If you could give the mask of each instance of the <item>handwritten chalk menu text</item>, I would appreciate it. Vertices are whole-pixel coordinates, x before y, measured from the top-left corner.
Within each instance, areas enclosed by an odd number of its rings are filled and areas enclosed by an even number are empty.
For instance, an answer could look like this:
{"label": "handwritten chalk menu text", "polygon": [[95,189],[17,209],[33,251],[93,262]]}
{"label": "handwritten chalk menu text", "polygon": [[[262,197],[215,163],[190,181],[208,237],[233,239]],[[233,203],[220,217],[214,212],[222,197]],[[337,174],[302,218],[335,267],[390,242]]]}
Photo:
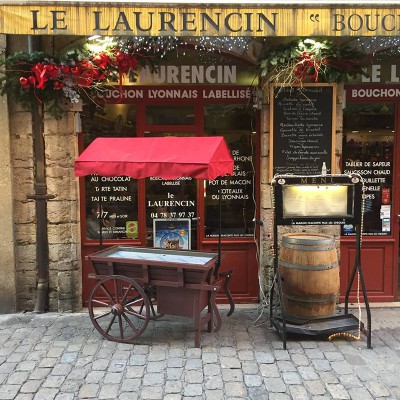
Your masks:
{"label": "handwritten chalk menu text", "polygon": [[275,174],[316,175],[321,174],[324,163],[328,173],[333,173],[332,168],[333,164],[332,160],[334,145],[335,130],[333,124],[335,117],[335,108],[336,86],[328,85],[304,85],[300,87],[273,86],[271,94],[272,113],[271,124],[271,145],[272,153],[270,171]]}

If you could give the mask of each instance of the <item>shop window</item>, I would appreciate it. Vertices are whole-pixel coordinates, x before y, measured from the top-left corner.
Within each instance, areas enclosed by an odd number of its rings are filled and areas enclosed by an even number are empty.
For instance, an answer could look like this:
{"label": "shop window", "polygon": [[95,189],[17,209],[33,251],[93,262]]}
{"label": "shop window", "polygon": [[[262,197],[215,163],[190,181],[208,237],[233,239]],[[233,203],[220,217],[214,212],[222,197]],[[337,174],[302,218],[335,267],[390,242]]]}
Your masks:
{"label": "shop window", "polygon": [[[84,236],[89,240],[98,240],[100,236],[100,225],[102,239],[138,239],[138,196],[137,181],[129,177],[104,177],[93,175],[85,177],[85,201],[86,217],[84,226],[86,231]],[[125,104],[109,105],[102,107],[90,102],[85,107],[82,117],[83,142],[85,149],[96,137],[117,137],[136,136],[136,109],[134,105]]]}
{"label": "shop window", "polygon": [[207,135],[219,135],[224,136],[234,159],[234,176],[228,176],[212,181],[206,182],[205,213],[205,238],[218,237],[219,229],[219,184],[221,191],[221,236],[238,237],[254,236],[255,200],[254,188],[255,166],[255,145],[253,141],[254,123],[254,114],[248,107],[240,105],[210,105],[205,107],[204,120],[205,131]]}
{"label": "shop window", "polygon": [[[344,173],[359,173],[364,179],[363,197],[364,205],[364,226],[363,233],[367,235],[390,235],[392,231],[391,209],[392,201],[393,166],[394,126],[394,105],[385,103],[366,103],[364,104],[349,104],[344,111],[343,163],[342,168]],[[343,235],[355,235],[354,227],[346,224],[343,228]]]}
{"label": "shop window", "polygon": [[[254,113],[247,105],[213,104],[204,107],[204,134],[224,136],[235,161],[234,176],[221,178],[222,210],[222,235],[228,237],[250,237],[254,235],[255,199],[254,189],[255,147],[253,140],[255,136]],[[198,237],[198,205],[197,179],[186,177],[173,180],[166,180],[158,178],[146,178],[144,187],[146,240],[145,245],[149,247],[158,247],[188,249],[196,249]],[[100,222],[102,225],[102,234],[104,239],[139,239],[138,181],[127,177],[100,177],[96,175],[85,177],[85,201],[87,218],[86,229],[86,239],[93,240],[98,239]],[[96,137],[105,136],[119,137],[136,136],[136,106],[128,104],[111,104],[101,108],[92,106],[83,113],[83,137],[84,147],[88,146]],[[150,105],[145,108],[147,125],[172,125],[167,129],[156,128],[145,130],[145,136],[195,136],[195,105]],[[205,182],[204,215],[201,219],[201,225],[205,224],[205,238],[218,237],[219,221],[218,180]]]}

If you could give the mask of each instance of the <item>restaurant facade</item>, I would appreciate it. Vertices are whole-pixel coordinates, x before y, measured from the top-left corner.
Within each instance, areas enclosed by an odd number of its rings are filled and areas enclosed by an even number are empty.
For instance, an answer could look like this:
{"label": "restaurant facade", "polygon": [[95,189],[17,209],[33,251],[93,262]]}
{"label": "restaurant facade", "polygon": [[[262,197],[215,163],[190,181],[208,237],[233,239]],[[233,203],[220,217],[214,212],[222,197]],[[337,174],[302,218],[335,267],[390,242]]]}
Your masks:
{"label": "restaurant facade", "polygon": [[[0,140],[1,199],[3,206],[0,269],[1,312],[28,311],[75,311],[86,305],[93,283],[88,277],[91,267],[85,257],[103,246],[122,244],[144,247],[157,247],[217,251],[219,233],[224,254],[221,271],[232,271],[230,290],[236,303],[267,303],[273,275],[273,220],[276,203],[270,189],[274,174],[295,174],[307,176],[358,173],[364,178],[363,203],[354,207],[363,207],[362,263],[369,300],[379,302],[396,302],[399,294],[400,137],[400,51],[399,46],[400,14],[395,5],[375,3],[319,4],[271,2],[244,6],[231,4],[163,4],[86,2],[1,2],[0,7],[0,38],[4,56],[42,51],[55,58],[79,45],[141,46],[139,56],[145,59],[131,75],[119,74],[93,98],[70,94],[55,108],[41,98],[41,87],[35,86],[37,101],[28,109],[10,93],[6,92],[0,105],[3,130]],[[234,175],[211,181],[184,177],[170,181],[155,177],[136,179],[125,176],[107,177],[95,175],[77,178],[74,173],[74,160],[97,137],[155,137],[159,136],[223,136],[234,158]],[[364,74],[348,73],[347,80],[320,81],[308,78],[304,83],[289,84],[262,74],[259,63],[263,56],[288,43],[306,39],[362,49]],[[351,225],[288,226],[281,231],[315,231],[334,235],[340,257],[340,300],[343,300],[355,258],[355,227]],[[351,301],[357,301],[357,284],[351,290]],[[219,227],[219,199],[222,203],[222,219]],[[44,72],[37,75],[45,86]],[[104,224],[99,238],[99,221]]]}

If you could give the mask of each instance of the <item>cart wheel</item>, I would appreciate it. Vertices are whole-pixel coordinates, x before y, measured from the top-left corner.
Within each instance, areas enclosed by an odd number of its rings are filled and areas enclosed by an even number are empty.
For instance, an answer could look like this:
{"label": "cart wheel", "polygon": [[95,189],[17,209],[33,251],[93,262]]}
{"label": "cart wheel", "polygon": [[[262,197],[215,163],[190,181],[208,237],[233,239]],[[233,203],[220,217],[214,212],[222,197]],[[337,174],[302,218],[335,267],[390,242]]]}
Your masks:
{"label": "cart wheel", "polygon": [[[143,287],[145,293],[149,301],[150,311],[150,319],[154,320],[159,318],[163,316],[165,314],[162,314],[158,313],[157,293],[157,289],[156,286],[148,284]],[[142,309],[140,309],[141,313]],[[144,304],[143,307],[144,309]]]}
{"label": "cart wheel", "polygon": [[[89,314],[92,322],[94,326],[100,334],[109,340],[119,342],[131,342],[144,332],[150,319],[150,308],[148,298],[143,289],[138,283],[131,279],[123,276],[112,275],[101,280],[96,284],[91,293],[88,306]],[[95,310],[94,308],[101,307]]]}

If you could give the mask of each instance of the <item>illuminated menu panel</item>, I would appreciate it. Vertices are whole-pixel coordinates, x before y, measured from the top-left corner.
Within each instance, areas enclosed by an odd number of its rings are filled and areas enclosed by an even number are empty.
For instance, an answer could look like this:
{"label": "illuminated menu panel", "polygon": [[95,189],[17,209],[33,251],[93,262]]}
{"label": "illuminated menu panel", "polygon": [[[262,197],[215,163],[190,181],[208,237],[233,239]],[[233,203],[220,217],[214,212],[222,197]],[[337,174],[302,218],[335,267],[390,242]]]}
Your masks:
{"label": "illuminated menu panel", "polygon": [[348,216],[348,186],[324,185],[289,185],[282,188],[283,192],[283,214],[284,218],[299,217],[318,217],[327,217]]}

